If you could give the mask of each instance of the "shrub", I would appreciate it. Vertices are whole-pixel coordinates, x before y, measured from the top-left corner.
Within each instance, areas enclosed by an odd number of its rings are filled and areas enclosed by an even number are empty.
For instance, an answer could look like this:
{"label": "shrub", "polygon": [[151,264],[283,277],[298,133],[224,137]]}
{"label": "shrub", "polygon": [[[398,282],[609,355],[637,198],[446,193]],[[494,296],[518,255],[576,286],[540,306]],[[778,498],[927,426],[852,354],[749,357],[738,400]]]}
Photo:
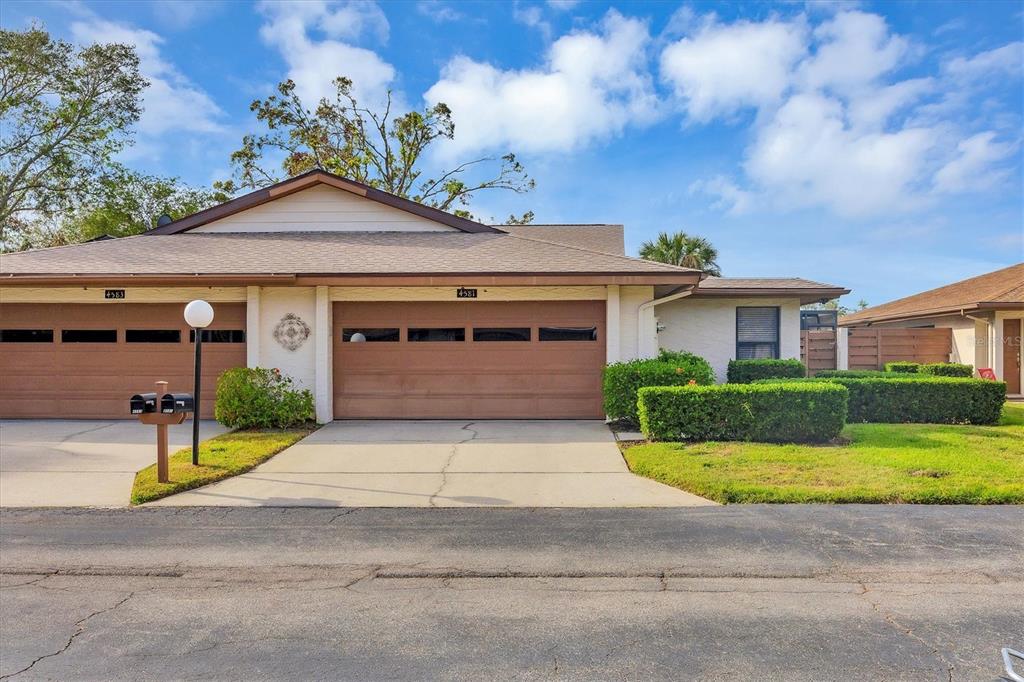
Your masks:
{"label": "shrub", "polygon": [[313,420],[315,416],[313,395],[308,389],[293,389],[294,380],[276,369],[239,367],[227,370],[219,376],[216,395],[215,418],[229,428],[286,428],[300,425]]}
{"label": "shrub", "polygon": [[637,408],[637,390],[646,386],[674,386],[687,384],[692,381],[701,385],[713,384],[715,380],[714,371],[706,360],[693,354],[663,350],[657,359],[644,359],[610,364],[604,369],[603,382],[604,410],[610,419],[621,419],[636,424],[638,419]]}
{"label": "shrub", "polygon": [[932,363],[922,365],[919,369],[920,374],[936,376],[957,377],[971,378],[974,374],[974,369],[972,365],[955,363]]}
{"label": "shrub", "polygon": [[915,362],[898,361],[885,363],[884,368],[886,372],[909,373],[919,373],[920,364]]}
{"label": "shrub", "polygon": [[806,366],[801,361],[794,359],[742,359],[729,361],[727,371],[727,383],[749,383],[761,379],[784,378],[801,378],[807,376]]}
{"label": "shrub", "polygon": [[877,378],[900,379],[912,379],[919,378],[918,374],[895,372],[887,372],[879,370],[820,370],[815,373],[815,378]]}
{"label": "shrub", "polygon": [[641,429],[649,440],[730,440],[776,442],[826,442],[836,437],[844,426],[847,407],[847,390],[835,383],[766,382],[762,384],[729,384],[713,386],[647,387],[640,389],[638,398]]}
{"label": "shrub", "polygon": [[[969,378],[915,376],[903,378],[870,377],[866,378],[833,377],[798,380],[785,380],[776,383],[797,384],[810,381],[835,383],[846,387],[849,391],[848,422],[903,423],[996,424],[999,420],[1007,389],[1005,383]],[[764,385],[772,382],[757,382]]]}

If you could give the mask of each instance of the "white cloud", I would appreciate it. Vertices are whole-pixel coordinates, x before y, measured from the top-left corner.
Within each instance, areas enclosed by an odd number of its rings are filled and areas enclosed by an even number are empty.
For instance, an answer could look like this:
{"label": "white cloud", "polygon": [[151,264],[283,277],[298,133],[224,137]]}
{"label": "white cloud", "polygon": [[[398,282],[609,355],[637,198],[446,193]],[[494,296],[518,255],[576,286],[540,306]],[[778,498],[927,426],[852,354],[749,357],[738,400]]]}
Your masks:
{"label": "white cloud", "polygon": [[441,0],[421,0],[415,4],[418,13],[429,18],[436,23],[445,23],[458,21],[464,18],[464,15],[449,4]]}
{"label": "white cloud", "polygon": [[543,67],[523,70],[506,70],[462,56],[451,60],[444,68],[440,79],[423,95],[429,104],[444,102],[452,108],[456,126],[455,140],[446,144],[445,153],[453,156],[470,151],[508,149],[518,152],[568,151],[593,140],[615,135],[631,124],[643,124],[653,121],[659,114],[658,102],[646,66],[646,48],[650,39],[646,25],[641,20],[626,18],[614,11],[609,11],[597,32],[575,32],[561,37],[550,46]]}
{"label": "white cloud", "polygon": [[823,205],[844,216],[866,215],[891,210],[905,210],[917,207],[919,200],[915,198],[915,186],[923,181],[924,163],[935,142],[932,131],[922,128],[909,128],[890,133],[880,132],[861,133],[845,125],[842,102],[819,94],[799,94],[790,98],[759,131],[744,167],[751,180],[785,208]]}
{"label": "white cloud", "polygon": [[717,175],[708,179],[695,181],[689,188],[690,193],[702,193],[718,198],[712,204],[712,208],[723,211],[731,215],[741,215],[749,212],[754,208],[755,198],[753,194],[740,188],[734,182],[723,175]]}
{"label": "white cloud", "polygon": [[776,102],[788,86],[793,65],[805,53],[805,30],[802,24],[771,20],[761,23],[742,21],[723,26],[711,18],[693,37],[686,37],[669,45],[661,54],[661,76],[674,87],[677,95],[684,100],[689,116],[698,121],[706,121],[716,115],[731,113],[742,107],[764,105]]}
{"label": "white cloud", "polygon": [[980,53],[972,57],[957,57],[946,64],[945,69],[950,75],[963,80],[994,77],[1005,75],[1019,77],[1024,67],[1024,42],[1013,42],[995,49]]}
{"label": "white cloud", "polygon": [[788,21],[773,17],[757,23],[744,20],[722,25],[714,15],[689,19],[685,37],[670,43],[661,54],[662,78],[674,86],[677,103],[691,121],[705,122],[732,117],[743,108],[756,110],[741,181],[716,176],[693,183],[691,190],[715,197],[714,207],[736,214],[758,204],[782,208],[823,207],[842,216],[866,216],[910,212],[933,203],[943,193],[989,190],[1008,178],[1007,162],[1020,145],[999,140],[995,129],[1009,128],[997,105],[988,115],[994,124],[989,127],[969,97],[957,96],[979,82],[1020,73],[1021,43],[949,61],[934,75],[901,80],[893,75],[916,60],[922,50],[908,39],[892,32],[882,17],[859,11],[839,11],[808,30],[806,15]]}
{"label": "white cloud", "polygon": [[905,38],[891,33],[884,19],[877,15],[855,11],[840,13],[813,30],[818,47],[813,55],[801,64],[798,75],[799,80],[808,88],[827,88],[843,93],[856,92],[874,83],[878,78],[894,69],[906,56],[910,49],[909,43]]}
{"label": "white cloud", "polygon": [[289,67],[287,76],[296,83],[296,91],[307,106],[314,106],[320,98],[334,96],[332,81],[340,75],[353,79],[353,92],[361,104],[374,105],[382,100],[388,86],[395,78],[395,69],[371,50],[350,43],[368,33],[383,43],[389,36],[389,23],[376,3],[356,2],[337,4],[319,0],[310,0],[302,3],[262,2],[258,7],[268,20],[259,32],[266,43],[277,48]]}
{"label": "white cloud", "polygon": [[581,0],[547,0],[547,4],[554,9],[561,11],[565,11],[573,9],[581,3]]}
{"label": "white cloud", "polygon": [[516,2],[513,8],[513,19],[517,22],[540,31],[546,40],[550,40],[553,28],[550,23],[544,19],[543,12],[539,6],[532,6],[522,7]]}
{"label": "white cloud", "polygon": [[72,22],[71,29],[74,39],[80,43],[112,42],[133,45],[140,59],[140,71],[150,83],[142,95],[144,111],[138,124],[139,131],[145,134],[157,135],[174,130],[197,132],[217,132],[223,130],[219,120],[224,113],[205,91],[194,84],[173,65],[162,57],[160,47],[164,41],[160,36],[150,31],[90,16],[87,20]]}
{"label": "white cloud", "polygon": [[1007,177],[1008,170],[999,164],[1013,156],[1019,145],[1015,144],[998,142],[994,132],[986,131],[972,136],[958,143],[956,156],[942,167],[935,175],[935,188],[937,192],[952,193],[987,189],[996,185]]}

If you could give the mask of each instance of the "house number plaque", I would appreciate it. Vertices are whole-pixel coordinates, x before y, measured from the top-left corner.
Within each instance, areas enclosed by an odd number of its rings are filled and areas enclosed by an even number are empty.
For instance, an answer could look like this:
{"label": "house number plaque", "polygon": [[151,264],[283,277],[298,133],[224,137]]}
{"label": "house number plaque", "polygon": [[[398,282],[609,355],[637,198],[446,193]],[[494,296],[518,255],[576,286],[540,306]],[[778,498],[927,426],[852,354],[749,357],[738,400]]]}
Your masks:
{"label": "house number plaque", "polygon": [[125,299],[125,289],[106,289],[104,292],[104,299]]}
{"label": "house number plaque", "polygon": [[456,292],[457,298],[477,298],[478,289],[474,288],[459,287]]}

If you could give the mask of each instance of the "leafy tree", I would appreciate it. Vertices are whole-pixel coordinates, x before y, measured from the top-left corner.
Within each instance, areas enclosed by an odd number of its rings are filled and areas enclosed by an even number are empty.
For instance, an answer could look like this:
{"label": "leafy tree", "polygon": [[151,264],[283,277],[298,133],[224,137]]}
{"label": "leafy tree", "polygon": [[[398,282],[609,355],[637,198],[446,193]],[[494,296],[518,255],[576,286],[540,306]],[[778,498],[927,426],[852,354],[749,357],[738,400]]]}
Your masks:
{"label": "leafy tree", "polygon": [[[286,178],[314,169],[321,169],[421,203],[465,217],[471,217],[467,209],[475,193],[484,190],[502,189],[522,193],[532,190],[534,183],[514,154],[469,160],[429,178],[423,178],[420,162],[425,151],[438,139],[454,139],[455,127],[449,106],[439,103],[422,111],[393,115],[391,92],[382,111],[375,111],[358,104],[352,93],[352,80],[340,76],[334,82],[336,90],[333,99],[322,98],[314,111],[305,107],[291,80],[279,83],[277,94],[253,102],[250,108],[267,127],[268,133],[244,136],[241,148],[231,155],[234,178],[214,185],[227,193],[266,186],[282,179],[278,171],[266,165],[265,154],[284,155],[281,169]],[[475,180],[483,164],[499,162],[498,173],[489,180]],[[528,213],[512,221],[527,222],[533,215]]]}
{"label": "leafy tree", "polygon": [[661,231],[656,239],[646,241],[641,245],[639,253],[641,258],[673,265],[701,270],[712,276],[721,276],[721,271],[717,263],[718,253],[709,240],[682,232],[671,234]]}
{"label": "leafy tree", "polygon": [[869,305],[866,300],[860,299],[857,303],[855,308],[851,308],[840,304],[838,299],[833,299],[823,303],[817,303],[805,305],[801,309],[808,310],[836,310],[839,316],[843,316],[866,309]]}
{"label": "leafy tree", "polygon": [[0,247],[14,244],[40,218],[53,217],[95,199],[113,167],[112,157],[131,142],[131,127],[141,114],[140,93],[147,84],[138,71],[139,59],[132,47],[118,44],[97,44],[81,48],[51,38],[45,30],[35,27],[22,31],[0,30]]}

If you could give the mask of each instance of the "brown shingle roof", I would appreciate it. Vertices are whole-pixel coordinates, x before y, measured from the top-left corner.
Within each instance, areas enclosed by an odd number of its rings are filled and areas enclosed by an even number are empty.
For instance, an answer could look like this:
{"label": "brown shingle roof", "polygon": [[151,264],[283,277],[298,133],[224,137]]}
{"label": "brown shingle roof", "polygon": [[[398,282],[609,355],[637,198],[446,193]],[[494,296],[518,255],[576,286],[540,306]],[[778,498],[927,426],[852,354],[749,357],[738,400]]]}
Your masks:
{"label": "brown shingle roof", "polygon": [[494,226],[508,233],[555,243],[583,248],[588,250],[617,255],[625,255],[624,230],[622,225],[597,224],[583,225],[555,225],[531,224],[518,226],[512,225],[500,225]]}
{"label": "brown shingle roof", "polygon": [[169,235],[147,235],[10,254],[0,255],[0,275],[216,274],[441,274],[480,273],[509,274],[530,273],[559,274],[588,273],[692,275],[697,271],[503,233],[426,232],[420,233],[375,232],[237,233],[184,233]]}
{"label": "brown shingle roof", "polygon": [[863,310],[840,319],[840,325],[854,325],[880,321],[924,317],[980,308],[1024,307],[1024,262],[1009,267]]}
{"label": "brown shingle roof", "polygon": [[802,304],[831,299],[847,294],[849,290],[841,287],[799,278],[757,278],[709,277],[701,281],[692,297],[755,296],[798,297]]}

